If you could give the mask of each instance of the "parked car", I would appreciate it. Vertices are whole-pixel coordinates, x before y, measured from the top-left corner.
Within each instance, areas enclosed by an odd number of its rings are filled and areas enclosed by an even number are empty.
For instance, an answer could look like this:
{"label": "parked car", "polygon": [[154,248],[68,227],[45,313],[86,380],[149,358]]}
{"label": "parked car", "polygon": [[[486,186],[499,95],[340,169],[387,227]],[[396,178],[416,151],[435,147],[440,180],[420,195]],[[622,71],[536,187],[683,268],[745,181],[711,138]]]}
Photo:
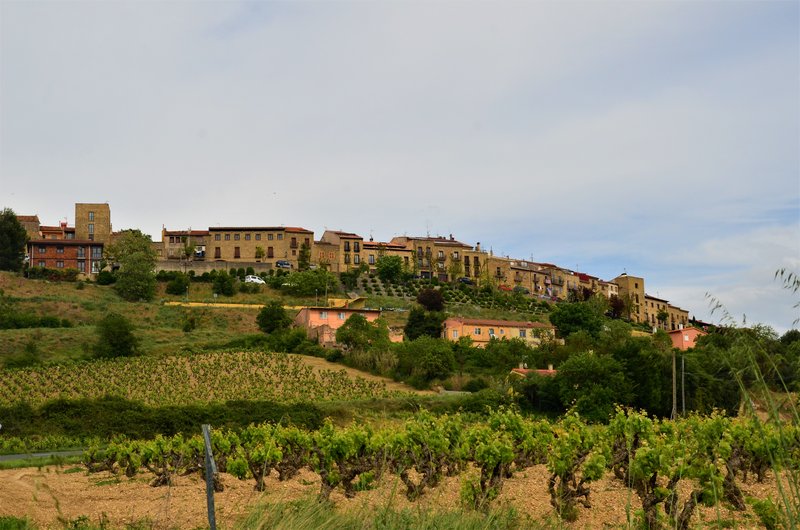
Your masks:
{"label": "parked car", "polygon": [[471,279],[467,277],[460,277],[459,279],[458,277],[458,282],[468,285],[474,285],[474,281]]}
{"label": "parked car", "polygon": [[244,280],[245,283],[264,284],[266,283],[261,277],[254,275],[247,275]]}
{"label": "parked car", "polygon": [[292,267],[291,263],[287,260],[278,260],[275,264],[277,268],[287,269],[291,269]]}

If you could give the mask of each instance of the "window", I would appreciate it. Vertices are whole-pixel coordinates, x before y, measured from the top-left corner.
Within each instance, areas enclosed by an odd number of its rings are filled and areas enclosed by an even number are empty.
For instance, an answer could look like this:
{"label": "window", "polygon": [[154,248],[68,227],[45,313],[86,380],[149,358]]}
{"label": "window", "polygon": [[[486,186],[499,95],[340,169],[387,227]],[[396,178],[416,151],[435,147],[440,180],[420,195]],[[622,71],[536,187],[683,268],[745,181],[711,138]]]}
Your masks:
{"label": "window", "polygon": [[78,263],[78,270],[81,272],[85,273],[85,261],[81,260],[79,260]]}
{"label": "window", "polygon": [[406,256],[404,258],[405,265],[408,266],[409,264],[409,258],[410,257]]}
{"label": "window", "polygon": [[93,234],[94,232],[94,225],[93,223],[89,223],[88,226],[88,230],[89,234]]}
{"label": "window", "polygon": [[489,328],[488,332],[490,337],[494,337],[495,335],[495,330],[493,328]]}
{"label": "window", "polygon": [[328,316],[328,312],[326,311],[320,311],[320,319],[325,320],[327,320]]}
{"label": "window", "polygon": [[240,239],[240,235],[241,234],[237,233],[235,234],[234,235],[234,240],[239,241]]}
{"label": "window", "polygon": [[294,248],[292,251],[292,256],[296,256],[297,252]]}
{"label": "window", "polygon": [[519,337],[522,338],[526,338],[527,336],[527,330],[523,329],[520,329],[519,332]]}
{"label": "window", "polygon": [[245,234],[244,240],[245,239],[247,241],[251,240],[251,235],[249,234]]}
{"label": "window", "polygon": [[638,282],[635,282],[635,289],[638,289]]}
{"label": "window", "polygon": [[504,335],[505,334],[505,330],[503,329],[500,330],[500,335]]}
{"label": "window", "polygon": [[102,259],[102,254],[103,248],[100,246],[92,246],[91,249],[91,258],[94,259],[98,259],[96,260]]}
{"label": "window", "polygon": [[269,258],[273,258],[274,256],[274,252],[273,247],[269,246],[267,250],[267,257]]}
{"label": "window", "polygon": [[452,330],[452,337],[453,339],[457,339],[458,337],[458,331],[459,330],[456,329]]}
{"label": "window", "polygon": [[64,248],[63,246],[59,246],[56,248],[56,252],[59,254],[64,254]]}
{"label": "window", "polygon": [[71,240],[75,239],[75,233],[73,232],[68,232],[66,235],[66,239]]}
{"label": "window", "polygon": [[170,244],[174,244],[175,242],[175,238],[174,236],[170,236],[169,241]]}
{"label": "window", "polygon": [[477,335],[481,335],[482,333],[482,329],[478,327],[477,326],[474,330],[474,334]]}
{"label": "window", "polygon": [[224,237],[225,240],[228,241],[230,240],[230,234],[225,234]]}
{"label": "window", "polygon": [[275,235],[271,233],[269,234],[268,235],[268,240],[273,240],[274,236]]}
{"label": "window", "polygon": [[345,252],[349,252],[350,250],[350,243],[349,241],[345,241],[344,244],[344,250]]}
{"label": "window", "polygon": [[354,252],[360,252],[360,242],[356,241],[355,243],[354,241]]}
{"label": "window", "polygon": [[360,264],[360,255],[356,254],[354,256],[354,264]]}
{"label": "window", "polygon": [[59,268],[64,268],[64,261],[59,260],[59,261],[56,262],[56,267]]}
{"label": "window", "polygon": [[235,248],[234,246],[234,258],[241,258],[240,251],[240,247],[236,246]]}
{"label": "window", "polygon": [[459,257],[459,253],[458,251],[454,251],[453,254],[453,258],[456,260],[460,259]]}
{"label": "window", "polygon": [[38,251],[41,255],[42,254],[46,253],[46,247],[42,246],[40,246],[38,247]]}
{"label": "window", "polygon": [[78,247],[77,250],[77,258],[85,258],[85,247]]}
{"label": "window", "polygon": [[444,251],[440,250],[439,249],[438,254],[437,252],[438,258],[443,259],[444,257]]}
{"label": "window", "polygon": [[220,259],[221,257],[221,248],[219,247],[215,247],[215,251],[214,256],[215,259]]}
{"label": "window", "polygon": [[308,246],[310,247],[310,238],[304,238],[304,243]]}
{"label": "window", "polygon": [[94,221],[94,213],[95,212],[91,211],[89,212],[88,213],[88,220],[90,221]]}
{"label": "window", "polygon": [[42,268],[45,268],[46,264],[45,261],[41,261],[41,259],[38,263],[38,266]]}
{"label": "window", "polygon": [[100,267],[99,262],[95,261],[92,261],[91,264],[91,270],[92,274],[96,274],[100,272]]}
{"label": "window", "polygon": [[261,235],[262,234],[258,233],[256,234],[255,235],[255,240],[260,241],[261,239]]}
{"label": "window", "polygon": [[283,235],[282,233],[278,233],[277,235],[277,239],[279,240],[283,240]]}
{"label": "window", "polygon": [[375,256],[371,254],[368,257],[368,261],[370,265],[374,265],[375,263]]}
{"label": "window", "polygon": [[345,320],[345,313],[343,312],[339,312],[338,315],[339,320]]}
{"label": "window", "polygon": [[345,264],[349,264],[350,262],[350,254],[348,253],[349,254],[344,254],[344,262]]}
{"label": "window", "polygon": [[215,241],[220,241],[221,239],[221,235],[219,234],[215,234],[214,237]]}
{"label": "window", "polygon": [[292,237],[291,239],[290,246],[294,248],[298,247],[297,246],[297,239],[296,237]]}

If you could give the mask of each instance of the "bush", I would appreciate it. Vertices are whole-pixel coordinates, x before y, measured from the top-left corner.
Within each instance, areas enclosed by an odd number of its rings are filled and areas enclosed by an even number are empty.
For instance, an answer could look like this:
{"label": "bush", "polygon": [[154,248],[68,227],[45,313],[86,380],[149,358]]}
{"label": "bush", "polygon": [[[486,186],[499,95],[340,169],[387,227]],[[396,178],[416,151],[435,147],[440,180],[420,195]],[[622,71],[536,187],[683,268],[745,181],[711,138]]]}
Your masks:
{"label": "bush", "polygon": [[219,294],[227,296],[233,296],[236,292],[236,283],[233,277],[223,272],[215,276],[212,283],[212,290],[215,294]]}
{"label": "bush", "polygon": [[455,364],[454,356],[450,343],[443,339],[428,337],[422,337],[413,341],[396,344],[394,348],[397,358],[397,366],[394,374],[401,379],[407,380],[411,385],[417,388],[427,388],[434,379],[443,379],[452,374]]}
{"label": "bush", "polygon": [[260,330],[268,334],[272,333],[277,330],[286,329],[291,325],[292,320],[284,308],[281,302],[277,300],[273,300],[264,306],[257,315],[256,322]]}
{"label": "bush", "polygon": [[473,393],[488,388],[488,383],[484,378],[479,377],[479,378],[469,380],[463,387],[462,390]]}
{"label": "bush", "polygon": [[94,348],[95,356],[99,358],[109,358],[133,356],[138,354],[139,340],[133,333],[133,326],[128,319],[121,315],[114,313],[110,313],[99,322],[96,329],[98,337],[98,340]]}
{"label": "bush", "polygon": [[110,285],[116,282],[116,276],[112,272],[105,270],[101,270],[98,274],[96,278],[97,285]]}
{"label": "bush", "polygon": [[444,310],[444,300],[442,292],[440,290],[429,288],[423,289],[425,290],[420,291],[417,297],[417,302],[425,308],[425,310],[438,312]]}
{"label": "bush", "polygon": [[182,295],[186,294],[189,287],[190,280],[188,276],[181,273],[177,273],[171,281],[169,281],[166,287],[166,293],[173,295]]}
{"label": "bush", "polygon": [[25,276],[30,279],[43,279],[51,281],[56,281],[75,282],[80,272],[76,269],[51,269],[40,267],[28,267],[25,272]]}

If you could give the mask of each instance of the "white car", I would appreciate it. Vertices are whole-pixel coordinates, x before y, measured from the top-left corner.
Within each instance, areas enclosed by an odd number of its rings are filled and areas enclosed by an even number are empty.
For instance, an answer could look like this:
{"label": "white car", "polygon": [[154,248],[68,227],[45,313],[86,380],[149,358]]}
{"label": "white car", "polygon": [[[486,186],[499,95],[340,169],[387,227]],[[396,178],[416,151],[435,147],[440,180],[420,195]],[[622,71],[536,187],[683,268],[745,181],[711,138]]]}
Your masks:
{"label": "white car", "polygon": [[244,282],[247,283],[264,284],[266,283],[261,277],[253,275],[247,275],[245,278]]}

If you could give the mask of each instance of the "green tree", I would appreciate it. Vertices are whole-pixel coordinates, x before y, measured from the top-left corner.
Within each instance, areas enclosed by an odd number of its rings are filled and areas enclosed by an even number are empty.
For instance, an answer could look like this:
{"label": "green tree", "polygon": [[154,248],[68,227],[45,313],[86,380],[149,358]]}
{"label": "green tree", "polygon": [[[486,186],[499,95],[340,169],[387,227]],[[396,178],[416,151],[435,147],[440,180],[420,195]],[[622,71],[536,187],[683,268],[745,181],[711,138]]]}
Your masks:
{"label": "green tree", "polygon": [[448,263],[447,269],[449,277],[451,282],[456,282],[458,278],[463,276],[464,270],[463,264],[460,260],[455,258],[451,258]]}
{"label": "green tree", "polygon": [[311,249],[309,245],[303,242],[300,247],[298,257],[298,270],[303,271],[307,271],[310,267],[311,255]]}
{"label": "green tree", "polygon": [[212,289],[213,293],[228,296],[233,296],[236,292],[236,282],[235,277],[222,271],[215,276],[212,282]]}
{"label": "green tree", "polygon": [[594,337],[597,337],[603,327],[604,320],[602,311],[594,304],[590,302],[576,302],[574,303],[562,303],[557,305],[550,315],[550,321],[558,330],[560,336],[564,338],[568,337],[571,333],[582,330],[587,332]]}
{"label": "green tree", "polygon": [[379,257],[376,263],[377,273],[380,279],[386,282],[390,282],[397,283],[401,278],[403,271],[403,262],[400,256],[385,256]]}
{"label": "green tree", "polygon": [[116,282],[114,288],[121,297],[130,301],[144,300],[149,301],[154,297],[157,283],[156,277],[154,272],[156,260],[156,256],[150,236],[142,233],[139,229],[130,229],[122,232],[114,242],[106,247],[106,254],[109,260],[119,265]]}
{"label": "green tree", "polygon": [[669,317],[669,313],[664,309],[660,309],[657,314],[656,317],[659,323],[663,326],[664,326]]}
{"label": "green tree", "polygon": [[277,300],[273,300],[266,304],[259,312],[256,319],[258,327],[265,333],[270,334],[277,330],[288,329],[293,321],[284,308],[281,302]]}
{"label": "green tree", "polygon": [[166,293],[174,295],[182,295],[186,294],[189,286],[190,281],[188,275],[181,273],[177,273],[171,281],[167,283],[166,289]]}
{"label": "green tree", "polygon": [[95,356],[99,358],[109,358],[133,356],[138,354],[139,342],[138,338],[133,334],[133,326],[130,321],[123,316],[116,313],[110,313],[97,323],[96,328],[98,339],[94,349]]}
{"label": "green tree", "polygon": [[282,289],[290,294],[298,296],[312,296],[316,294],[321,295],[326,292],[331,293],[336,292],[338,283],[333,275],[327,271],[319,270],[308,270],[293,273],[284,278]]}
{"label": "green tree", "polygon": [[13,271],[21,271],[24,262],[25,250],[28,239],[26,231],[20,223],[15,213],[9,208],[4,208],[0,214],[0,270]]}
{"label": "green tree", "polygon": [[631,388],[623,373],[623,369],[617,361],[610,357],[586,353],[582,353],[571,357],[560,366],[554,382],[557,386],[559,398],[564,407],[573,408],[583,417],[591,421],[601,422],[608,420],[614,410],[614,404],[630,404]]}
{"label": "green tree", "polygon": [[404,329],[405,336],[407,340],[412,340],[425,336],[436,338],[441,336],[443,324],[445,317],[443,313],[427,311],[420,307],[414,307],[409,312],[408,320]]}
{"label": "green tree", "polygon": [[255,249],[255,258],[257,262],[260,262],[265,256],[265,251],[263,247],[261,246],[256,246]]}
{"label": "green tree", "polygon": [[440,290],[431,288],[427,288],[420,291],[417,297],[416,301],[428,311],[442,311],[444,308],[444,298]]}
{"label": "green tree", "polygon": [[443,339],[436,339],[429,337],[422,337],[414,341],[400,343],[395,346],[398,362],[396,369],[396,375],[402,379],[406,379],[414,386],[420,388],[427,387],[432,380],[447,378],[453,371],[455,361],[450,343]]}
{"label": "green tree", "polygon": [[336,332],[336,342],[351,350],[367,351],[372,348],[385,349],[390,346],[389,330],[384,320],[378,319],[374,323],[370,323],[363,315],[357,314],[353,314],[347,320]]}

